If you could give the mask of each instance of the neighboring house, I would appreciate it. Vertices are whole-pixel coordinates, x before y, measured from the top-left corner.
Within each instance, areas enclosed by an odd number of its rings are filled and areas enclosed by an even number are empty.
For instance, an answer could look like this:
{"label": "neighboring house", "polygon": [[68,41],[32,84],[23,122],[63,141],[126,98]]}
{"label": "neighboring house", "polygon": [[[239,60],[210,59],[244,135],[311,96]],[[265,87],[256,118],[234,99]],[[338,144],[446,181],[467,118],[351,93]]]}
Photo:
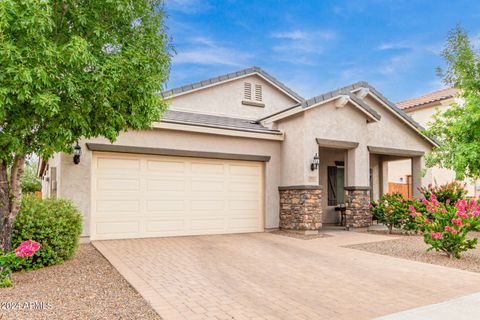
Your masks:
{"label": "neighboring house", "polygon": [[[418,97],[397,103],[397,106],[404,111],[418,123],[424,127],[428,127],[430,123],[434,120],[434,115],[438,112],[445,112],[452,104],[456,102],[458,90],[453,88],[448,88],[437,91]],[[410,161],[403,161],[393,162],[389,163],[389,178],[390,192],[403,185],[407,185],[411,176]],[[455,181],[455,171],[438,167],[431,168],[433,182],[440,185],[450,182]],[[461,182],[465,184],[468,191],[468,196],[473,197],[477,197],[480,191],[477,181],[466,180]]]}
{"label": "neighboring house", "polygon": [[84,213],[84,236],[93,239],[108,239],[248,232],[258,232],[278,228],[316,232],[322,225],[340,222],[340,205],[346,205],[346,226],[350,228],[367,227],[371,224],[369,202],[387,190],[387,161],[412,158],[414,186],[430,183],[429,175],[422,176],[423,156],[436,142],[421,133],[421,127],[368,83],[361,82],[311,98],[305,99],[258,67],[247,69],[184,86],[164,93],[164,97],[170,104],[161,121],[154,124],[151,130],[122,132],[113,145],[103,138],[81,141],[82,155],[79,165],[73,163],[71,154],[58,154],[40,165],[39,173],[44,182],[43,195],[70,198]]}

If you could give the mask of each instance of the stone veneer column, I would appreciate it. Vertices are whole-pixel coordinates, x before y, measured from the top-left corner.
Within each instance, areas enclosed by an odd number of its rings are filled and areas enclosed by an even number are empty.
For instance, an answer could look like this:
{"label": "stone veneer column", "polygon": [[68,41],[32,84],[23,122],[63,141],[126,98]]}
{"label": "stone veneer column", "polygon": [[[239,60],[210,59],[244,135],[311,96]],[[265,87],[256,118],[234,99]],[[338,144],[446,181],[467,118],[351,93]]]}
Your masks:
{"label": "stone veneer column", "polygon": [[291,186],[279,187],[280,199],[280,229],[306,232],[313,231],[318,231],[322,226],[322,187],[318,185],[303,185],[301,186]]}
{"label": "stone veneer column", "polygon": [[363,228],[368,227],[372,225],[372,216],[369,205],[370,205],[370,197],[371,187],[345,187],[346,220],[346,224],[347,228]]}

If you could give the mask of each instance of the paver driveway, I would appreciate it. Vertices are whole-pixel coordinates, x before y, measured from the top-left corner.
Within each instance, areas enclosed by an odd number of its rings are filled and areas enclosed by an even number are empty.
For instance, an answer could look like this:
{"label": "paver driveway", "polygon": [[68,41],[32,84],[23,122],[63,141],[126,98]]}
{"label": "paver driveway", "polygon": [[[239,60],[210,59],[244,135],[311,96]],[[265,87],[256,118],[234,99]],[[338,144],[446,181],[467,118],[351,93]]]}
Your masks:
{"label": "paver driveway", "polygon": [[265,233],[234,235],[202,236],[103,241],[93,243],[119,271],[152,305],[164,319],[362,319],[368,319],[461,296],[480,290],[480,275],[474,273],[390,257],[341,247],[345,245],[387,239],[383,236],[350,232],[334,231],[331,237],[308,240],[304,240]]}

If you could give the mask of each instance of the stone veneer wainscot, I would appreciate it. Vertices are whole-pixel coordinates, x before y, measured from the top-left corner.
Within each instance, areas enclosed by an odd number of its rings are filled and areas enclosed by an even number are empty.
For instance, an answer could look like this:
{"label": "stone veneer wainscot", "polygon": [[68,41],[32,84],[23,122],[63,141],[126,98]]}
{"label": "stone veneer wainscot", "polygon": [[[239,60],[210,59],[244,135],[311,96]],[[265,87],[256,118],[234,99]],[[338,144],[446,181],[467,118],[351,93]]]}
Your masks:
{"label": "stone veneer wainscot", "polygon": [[303,231],[310,231],[319,230],[322,226],[322,209],[321,205],[322,195],[322,187],[318,185],[305,185],[303,186],[289,186],[279,187],[280,199],[280,229],[286,230]]}
{"label": "stone veneer wainscot", "polygon": [[347,228],[365,228],[371,226],[372,222],[372,216],[369,205],[370,205],[370,187],[345,187],[346,220],[346,224]]}

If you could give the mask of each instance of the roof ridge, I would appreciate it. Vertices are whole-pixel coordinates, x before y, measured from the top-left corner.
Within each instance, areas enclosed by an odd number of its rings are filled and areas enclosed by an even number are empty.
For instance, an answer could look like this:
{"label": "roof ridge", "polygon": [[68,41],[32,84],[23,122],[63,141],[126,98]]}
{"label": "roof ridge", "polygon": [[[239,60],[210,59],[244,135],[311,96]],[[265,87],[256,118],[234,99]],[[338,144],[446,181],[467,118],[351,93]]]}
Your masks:
{"label": "roof ridge", "polygon": [[231,80],[247,75],[255,73],[261,74],[261,75],[284,91],[289,95],[295,99],[299,101],[304,101],[305,99],[292,89],[279,80],[274,77],[260,67],[256,66],[252,66],[247,68],[232,72],[217,76],[204,80],[202,80],[167,90],[162,93],[162,97],[166,98],[176,94],[185,93],[195,89],[199,89],[206,86],[215,84],[221,82]]}
{"label": "roof ridge", "polygon": [[412,98],[406,99],[396,102],[396,104],[403,104],[407,102],[423,98],[427,97],[430,95],[439,93],[443,91],[449,91],[447,90],[457,89],[453,87],[448,87],[446,88],[445,88],[429,92]]}

